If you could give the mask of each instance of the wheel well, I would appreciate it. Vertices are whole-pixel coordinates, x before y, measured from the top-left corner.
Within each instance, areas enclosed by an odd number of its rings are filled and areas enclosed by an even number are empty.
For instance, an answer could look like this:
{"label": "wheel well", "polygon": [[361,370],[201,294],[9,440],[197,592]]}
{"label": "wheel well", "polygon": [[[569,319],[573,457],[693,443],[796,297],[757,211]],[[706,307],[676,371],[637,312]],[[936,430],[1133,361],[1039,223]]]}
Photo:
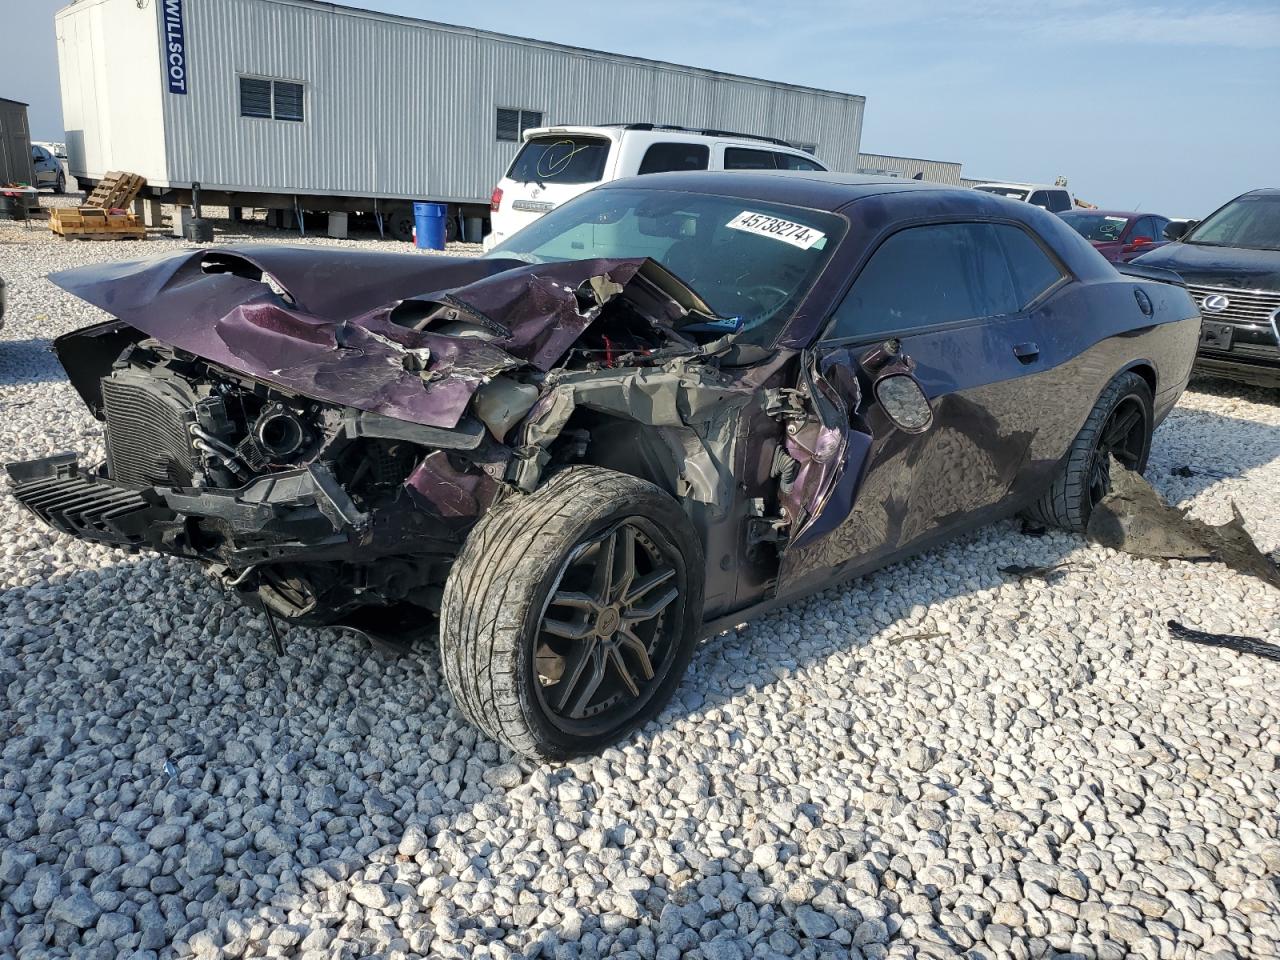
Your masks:
{"label": "wheel well", "polygon": [[1146,382],[1151,389],[1153,398],[1157,395],[1157,378],[1155,370],[1153,366],[1146,362],[1138,362],[1127,369],[1141,376]]}
{"label": "wheel well", "polygon": [[669,451],[660,443],[655,443],[654,428],[645,426],[637,422],[579,408],[572,414],[561,435],[572,436],[575,431],[584,431],[589,437],[582,462],[613,470],[651,482],[673,496],[677,496],[676,485],[678,467]]}

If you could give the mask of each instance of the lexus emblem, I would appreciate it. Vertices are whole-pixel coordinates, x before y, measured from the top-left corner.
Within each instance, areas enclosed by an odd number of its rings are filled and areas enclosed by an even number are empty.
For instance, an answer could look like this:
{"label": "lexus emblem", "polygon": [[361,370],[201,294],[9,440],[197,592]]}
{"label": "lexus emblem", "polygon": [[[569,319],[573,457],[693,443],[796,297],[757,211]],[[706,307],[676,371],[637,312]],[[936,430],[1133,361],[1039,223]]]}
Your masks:
{"label": "lexus emblem", "polygon": [[1204,312],[1217,314],[1224,311],[1230,306],[1230,301],[1227,296],[1220,294],[1212,294],[1205,297],[1202,302],[1202,308]]}

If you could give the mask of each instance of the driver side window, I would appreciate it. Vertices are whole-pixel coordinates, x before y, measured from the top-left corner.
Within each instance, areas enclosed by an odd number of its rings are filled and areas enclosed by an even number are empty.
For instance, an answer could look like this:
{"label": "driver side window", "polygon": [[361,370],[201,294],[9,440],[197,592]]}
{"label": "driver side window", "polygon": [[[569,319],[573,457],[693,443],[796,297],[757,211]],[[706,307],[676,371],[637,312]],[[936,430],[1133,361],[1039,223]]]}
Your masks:
{"label": "driver side window", "polygon": [[993,226],[985,223],[948,223],[913,227],[895,233],[882,243],[859,273],[852,287],[836,310],[827,338],[831,339],[907,333],[914,329],[976,318],[1014,313],[1019,309],[1019,298]]}
{"label": "driver side window", "polygon": [[1140,238],[1155,242],[1158,238],[1151,217],[1144,217],[1135,224],[1128,238],[1130,243]]}

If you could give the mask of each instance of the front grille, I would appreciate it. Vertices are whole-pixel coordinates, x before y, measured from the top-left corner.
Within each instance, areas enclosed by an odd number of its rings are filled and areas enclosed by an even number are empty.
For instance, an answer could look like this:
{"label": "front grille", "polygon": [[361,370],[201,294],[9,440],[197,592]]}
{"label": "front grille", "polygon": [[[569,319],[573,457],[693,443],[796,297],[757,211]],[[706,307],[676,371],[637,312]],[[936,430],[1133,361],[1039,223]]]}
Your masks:
{"label": "front grille", "polygon": [[[1189,289],[1205,320],[1229,323],[1233,325],[1260,328],[1276,333],[1276,316],[1280,308],[1280,292],[1241,289],[1207,285],[1187,284]],[[1205,308],[1205,300],[1213,296],[1226,297],[1227,306],[1224,310],[1212,311]]]}
{"label": "front grille", "polygon": [[52,527],[76,537],[123,546],[136,546],[142,542],[149,506],[139,492],[99,483],[78,474],[37,478],[14,483],[14,494],[21,503]]}
{"label": "front grille", "polygon": [[194,398],[185,387],[143,371],[122,370],[101,381],[110,477],[118,481],[142,485],[183,486],[191,484],[197,463],[188,429]]}

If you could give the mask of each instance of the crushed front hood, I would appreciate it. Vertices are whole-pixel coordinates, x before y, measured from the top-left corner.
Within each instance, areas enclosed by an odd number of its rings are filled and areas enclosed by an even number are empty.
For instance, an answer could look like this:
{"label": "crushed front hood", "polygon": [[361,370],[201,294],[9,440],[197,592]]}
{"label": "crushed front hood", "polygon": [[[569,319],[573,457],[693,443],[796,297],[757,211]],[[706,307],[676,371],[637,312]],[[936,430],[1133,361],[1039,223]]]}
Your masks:
{"label": "crushed front hood", "polygon": [[[315,399],[437,427],[455,427],[478,387],[498,372],[524,366],[546,371],[561,359],[596,316],[575,292],[585,283],[601,297],[617,296],[642,274],[648,291],[658,288],[662,295],[646,299],[661,308],[648,311],[652,325],[678,339],[671,327],[690,313],[701,316],[706,304],[653,260],[641,259],[592,260],[532,265],[515,260],[450,258],[262,245],[192,251],[147,261],[106,264],[51,274],[52,282],[152,338],[248,376]],[[415,330],[392,319],[394,311],[425,314],[438,304],[454,307],[482,327],[484,336],[461,336]],[[61,340],[92,335],[93,330],[65,335]]]}

